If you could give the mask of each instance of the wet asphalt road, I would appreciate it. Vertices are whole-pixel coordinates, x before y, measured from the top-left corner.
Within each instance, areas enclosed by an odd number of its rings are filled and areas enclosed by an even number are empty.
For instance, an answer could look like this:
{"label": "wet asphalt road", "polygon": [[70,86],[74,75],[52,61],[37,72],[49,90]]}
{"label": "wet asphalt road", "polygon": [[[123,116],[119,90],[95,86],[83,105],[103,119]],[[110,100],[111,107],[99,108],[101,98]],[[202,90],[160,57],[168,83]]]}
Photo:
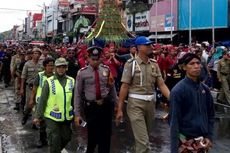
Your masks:
{"label": "wet asphalt road", "polygon": [[[22,113],[13,110],[14,104],[14,96],[13,92],[12,87],[5,89],[0,82],[0,137],[1,135],[3,153],[48,153],[48,147],[40,148],[41,149],[36,148],[36,144],[38,137],[38,131],[31,128],[31,118],[24,127],[21,125],[21,121]],[[230,146],[229,148],[230,140],[230,108],[227,114],[217,113],[217,117],[215,127],[215,139],[213,149],[209,152],[214,153],[230,153]],[[169,153],[169,128],[167,123],[159,118],[165,113],[161,111],[157,111],[156,115],[156,119],[154,123],[150,138],[152,150],[153,153]],[[123,127],[114,127],[113,132],[111,144],[111,153],[134,153],[134,140],[132,132],[127,118]],[[82,153],[86,150],[87,132],[85,128],[77,128],[73,127],[73,133],[72,140],[63,152],[74,153]],[[218,111],[223,109],[218,107]]]}

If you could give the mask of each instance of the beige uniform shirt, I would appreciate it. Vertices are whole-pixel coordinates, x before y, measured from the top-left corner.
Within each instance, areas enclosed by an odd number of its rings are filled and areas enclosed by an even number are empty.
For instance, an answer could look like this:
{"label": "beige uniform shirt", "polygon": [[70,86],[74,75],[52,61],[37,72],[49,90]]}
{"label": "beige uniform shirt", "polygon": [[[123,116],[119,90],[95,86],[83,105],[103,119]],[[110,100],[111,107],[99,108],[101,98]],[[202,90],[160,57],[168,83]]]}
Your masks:
{"label": "beige uniform shirt", "polygon": [[43,70],[42,67],[43,66],[39,63],[35,64],[32,60],[30,60],[26,62],[23,68],[22,74],[21,77],[22,78],[26,79],[26,83],[29,84],[33,83],[38,73],[39,72]]}
{"label": "beige uniform shirt", "polygon": [[[122,76],[121,82],[126,83],[130,85],[129,92],[130,93],[134,94],[147,95],[152,95],[154,92],[154,86],[157,79],[162,79],[161,73],[158,65],[155,60],[151,59],[146,63],[141,60],[140,57],[137,56],[137,58],[128,60],[125,65],[124,68]],[[135,62],[135,65],[133,69],[133,66],[133,62]],[[134,69],[134,74],[133,72]]]}
{"label": "beige uniform shirt", "polygon": [[17,54],[13,56],[11,60],[10,67],[11,72],[12,71],[16,69],[16,65],[20,63],[21,61],[19,54]]}
{"label": "beige uniform shirt", "polygon": [[230,60],[228,59],[221,59],[218,63],[217,70],[217,74],[219,79],[221,76],[226,76],[230,74]]}

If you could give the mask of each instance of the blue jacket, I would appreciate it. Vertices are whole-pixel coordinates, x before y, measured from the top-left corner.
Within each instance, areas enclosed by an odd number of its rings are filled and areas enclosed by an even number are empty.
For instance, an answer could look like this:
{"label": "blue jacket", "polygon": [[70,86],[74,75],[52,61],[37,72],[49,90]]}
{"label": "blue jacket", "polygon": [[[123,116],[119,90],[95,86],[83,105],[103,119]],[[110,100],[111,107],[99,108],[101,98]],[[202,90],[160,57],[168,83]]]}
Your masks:
{"label": "blue jacket", "polygon": [[202,83],[195,82],[187,77],[186,77],[178,83],[172,90],[170,94],[170,133],[171,149],[171,153],[178,153],[179,139],[178,135],[180,133],[184,135],[188,138],[193,138],[201,136],[208,138],[212,141],[214,126],[214,106],[213,99],[209,90],[207,86]]}

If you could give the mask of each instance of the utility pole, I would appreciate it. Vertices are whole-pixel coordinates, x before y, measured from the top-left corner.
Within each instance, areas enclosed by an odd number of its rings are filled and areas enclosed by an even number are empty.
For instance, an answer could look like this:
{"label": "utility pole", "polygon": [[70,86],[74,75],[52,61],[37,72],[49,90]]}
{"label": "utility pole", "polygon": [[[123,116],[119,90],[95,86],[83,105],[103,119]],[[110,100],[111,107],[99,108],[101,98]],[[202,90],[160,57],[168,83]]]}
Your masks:
{"label": "utility pole", "polygon": [[171,12],[170,10],[171,14],[171,29],[170,33],[171,37],[170,38],[172,44],[173,40],[173,0],[171,0]]}
{"label": "utility pole", "polygon": [[158,0],[156,0],[155,5],[155,13],[156,19],[155,23],[156,21],[155,25],[156,29],[155,30],[155,43],[157,44],[158,31],[157,27],[158,29]]}
{"label": "utility pole", "polygon": [[192,0],[189,0],[189,46],[191,46],[192,36]]}
{"label": "utility pole", "polygon": [[212,43],[213,47],[215,43],[215,4],[214,0],[212,0]]}
{"label": "utility pole", "polygon": [[43,7],[44,5],[44,29],[45,39],[46,41],[47,31],[47,11],[45,3],[44,3]]}

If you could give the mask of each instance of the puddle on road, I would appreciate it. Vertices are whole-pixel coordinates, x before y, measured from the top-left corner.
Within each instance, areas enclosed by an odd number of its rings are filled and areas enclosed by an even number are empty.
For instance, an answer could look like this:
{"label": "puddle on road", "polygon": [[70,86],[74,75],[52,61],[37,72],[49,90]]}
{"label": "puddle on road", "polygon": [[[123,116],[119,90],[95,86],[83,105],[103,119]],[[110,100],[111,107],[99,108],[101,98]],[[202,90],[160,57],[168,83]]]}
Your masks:
{"label": "puddle on road", "polygon": [[6,118],[2,117],[0,117],[0,122],[2,122],[6,120]]}
{"label": "puddle on road", "polygon": [[219,139],[226,138],[230,139],[230,131],[229,133],[230,129],[230,118],[220,118],[216,123],[216,132],[215,130],[216,134],[216,138]]}

